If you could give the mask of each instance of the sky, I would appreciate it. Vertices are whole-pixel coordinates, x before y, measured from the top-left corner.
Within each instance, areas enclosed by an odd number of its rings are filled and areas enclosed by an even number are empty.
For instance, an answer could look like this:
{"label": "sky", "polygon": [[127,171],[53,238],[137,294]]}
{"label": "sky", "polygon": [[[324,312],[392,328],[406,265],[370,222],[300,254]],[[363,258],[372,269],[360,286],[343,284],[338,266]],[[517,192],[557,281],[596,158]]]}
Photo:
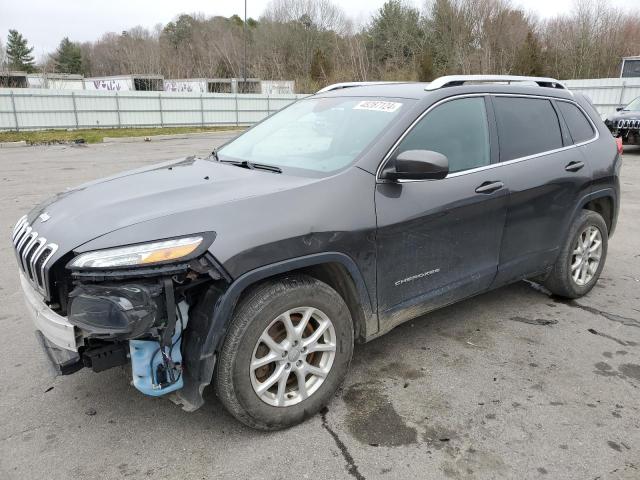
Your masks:
{"label": "sky", "polygon": [[[4,45],[9,29],[15,29],[22,33],[34,47],[34,53],[37,59],[41,59],[46,54],[55,50],[61,39],[67,35],[72,41],[86,41],[95,40],[106,32],[120,32],[137,25],[152,28],[159,23],[165,24],[181,13],[203,13],[208,16],[220,15],[229,16],[235,14],[244,15],[244,2],[240,0],[111,0],[104,1],[89,0],[0,0],[0,39]],[[574,0],[511,0],[513,4],[544,17],[570,12]],[[386,0],[336,0],[335,3],[341,6],[350,17],[361,23],[366,22],[368,16],[379,8]],[[270,0],[247,0],[247,16],[255,18],[259,17]],[[611,4],[625,8],[635,4],[640,8],[640,0],[610,0]],[[424,0],[408,0],[419,7],[424,4]]]}

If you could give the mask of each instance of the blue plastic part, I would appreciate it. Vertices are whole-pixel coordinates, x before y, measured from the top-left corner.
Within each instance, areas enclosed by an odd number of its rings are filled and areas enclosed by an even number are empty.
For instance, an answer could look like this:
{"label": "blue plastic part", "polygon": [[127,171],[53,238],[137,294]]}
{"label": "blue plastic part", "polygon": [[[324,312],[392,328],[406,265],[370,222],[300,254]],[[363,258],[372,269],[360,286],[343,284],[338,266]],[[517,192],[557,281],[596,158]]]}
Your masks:
{"label": "blue plastic part", "polygon": [[[157,341],[143,340],[130,340],[129,343],[132,369],[133,381],[134,386],[141,392],[147,395],[154,396],[161,396],[180,389],[184,386],[183,377],[179,371],[174,374],[179,377],[178,381],[163,388],[160,388],[156,380],[156,374],[158,365],[162,363],[162,356],[160,350],[160,346]],[[171,350],[170,356],[173,362],[182,364],[181,347],[181,332],[177,327],[172,340],[173,347],[167,350],[167,354]]]}

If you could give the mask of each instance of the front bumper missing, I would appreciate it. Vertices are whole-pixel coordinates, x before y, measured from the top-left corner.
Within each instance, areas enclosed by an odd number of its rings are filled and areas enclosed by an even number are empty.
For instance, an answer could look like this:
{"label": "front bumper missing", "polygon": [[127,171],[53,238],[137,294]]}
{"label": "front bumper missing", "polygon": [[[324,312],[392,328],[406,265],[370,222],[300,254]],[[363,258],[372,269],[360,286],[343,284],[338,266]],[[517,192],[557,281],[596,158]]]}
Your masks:
{"label": "front bumper missing", "polygon": [[69,375],[83,368],[83,364],[78,353],[73,351],[61,348],[51,342],[43,335],[41,331],[37,330],[35,333],[37,339],[48,359],[53,376],[64,375]]}
{"label": "front bumper missing", "polygon": [[20,271],[20,281],[26,304],[37,331],[36,335],[47,356],[51,363],[56,374],[69,374],[74,372],[82,366],[78,352],[77,332],[75,327],[68,322],[66,318],[56,313],[47,306],[40,295]]}

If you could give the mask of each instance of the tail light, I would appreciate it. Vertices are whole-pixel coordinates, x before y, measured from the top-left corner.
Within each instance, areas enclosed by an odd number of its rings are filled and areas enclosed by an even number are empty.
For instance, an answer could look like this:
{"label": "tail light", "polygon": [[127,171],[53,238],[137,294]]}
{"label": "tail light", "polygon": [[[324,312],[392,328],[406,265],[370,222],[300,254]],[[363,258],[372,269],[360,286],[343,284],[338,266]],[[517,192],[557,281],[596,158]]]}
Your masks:
{"label": "tail light", "polygon": [[622,155],[623,153],[623,145],[622,138],[620,137],[616,137],[615,139],[616,141],[618,154]]}

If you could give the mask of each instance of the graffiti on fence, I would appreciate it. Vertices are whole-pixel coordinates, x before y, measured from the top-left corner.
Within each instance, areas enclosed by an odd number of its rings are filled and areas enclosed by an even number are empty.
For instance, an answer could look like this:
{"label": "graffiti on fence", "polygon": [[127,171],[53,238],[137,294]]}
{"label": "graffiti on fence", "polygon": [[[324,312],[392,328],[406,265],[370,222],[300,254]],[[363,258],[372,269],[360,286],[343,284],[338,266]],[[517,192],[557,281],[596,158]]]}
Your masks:
{"label": "graffiti on fence", "polygon": [[123,79],[108,79],[106,80],[93,80],[88,82],[84,85],[90,89],[105,91],[125,91],[130,90],[130,81]]}
{"label": "graffiti on fence", "polygon": [[170,92],[187,93],[203,93],[207,91],[204,87],[204,82],[198,81],[191,81],[169,80],[164,80],[164,91]]}
{"label": "graffiti on fence", "polygon": [[295,85],[294,81],[261,81],[261,93],[269,95],[286,95],[293,94],[295,89]]}

